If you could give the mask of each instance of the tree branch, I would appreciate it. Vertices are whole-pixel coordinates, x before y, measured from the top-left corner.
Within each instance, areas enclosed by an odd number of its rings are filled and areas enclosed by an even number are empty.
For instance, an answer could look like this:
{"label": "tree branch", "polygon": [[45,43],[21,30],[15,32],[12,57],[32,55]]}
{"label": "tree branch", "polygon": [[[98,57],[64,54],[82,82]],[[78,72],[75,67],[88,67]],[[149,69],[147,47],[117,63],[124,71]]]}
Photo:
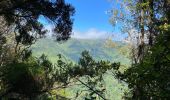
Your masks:
{"label": "tree branch", "polygon": [[108,100],[100,94],[91,87],[86,84],[82,81],[77,78],[75,79],[77,80],[88,88],[99,96],[104,100]]}

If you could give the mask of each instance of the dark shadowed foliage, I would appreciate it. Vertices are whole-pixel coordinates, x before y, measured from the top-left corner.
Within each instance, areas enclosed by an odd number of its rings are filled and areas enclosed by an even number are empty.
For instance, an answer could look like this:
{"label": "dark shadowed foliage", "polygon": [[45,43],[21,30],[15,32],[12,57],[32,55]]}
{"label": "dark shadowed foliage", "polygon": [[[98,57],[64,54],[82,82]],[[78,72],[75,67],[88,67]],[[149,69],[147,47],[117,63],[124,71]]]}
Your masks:
{"label": "dark shadowed foliage", "polygon": [[[65,61],[63,57],[59,54],[59,59],[55,65],[49,62],[49,61],[46,56],[42,55],[40,58],[36,59],[32,57],[29,58],[23,62],[15,62],[7,65],[2,68],[1,69],[1,74],[3,75],[1,78],[1,84],[2,88],[1,89],[0,94],[2,98],[16,98],[20,99],[29,98],[36,98],[41,95],[47,93],[51,94],[50,93],[50,91],[59,89],[60,88],[64,88],[70,85],[71,84],[76,84],[76,82],[78,82],[85,86],[88,90],[90,94],[91,98],[93,98],[97,95],[101,98],[105,99],[104,95],[105,89],[101,87],[102,88],[96,88],[97,84],[101,84],[102,86],[103,76],[108,70],[111,70],[118,67],[120,63],[111,63],[107,61],[96,61],[91,57],[87,51],[82,52],[82,56],[79,61],[79,64],[74,64],[70,62]],[[84,77],[89,80],[86,82],[82,81],[81,78]]]}
{"label": "dark shadowed foliage", "polygon": [[11,26],[12,24],[16,37],[16,39],[17,43],[21,43],[26,45],[34,43],[32,42],[39,37],[42,37],[46,32],[47,31],[43,29],[43,24],[37,20],[41,17],[42,17],[46,18],[50,23],[55,25],[54,32],[57,40],[67,40],[70,36],[72,29],[72,25],[73,23],[71,17],[74,13],[74,8],[69,4],[65,3],[65,1],[63,0],[54,0],[52,3],[51,0],[1,0],[0,3],[0,16],[3,16],[5,21],[6,21],[8,26]]}
{"label": "dark shadowed foliage", "polygon": [[[139,24],[138,28],[142,33],[143,37],[138,39],[143,39],[143,44],[142,48],[141,48],[141,44],[137,45],[138,46],[139,46],[138,50],[139,58],[137,58],[139,62],[136,62],[132,64],[132,66],[123,73],[117,70],[116,73],[118,78],[128,83],[130,90],[131,88],[131,93],[125,94],[125,98],[127,99],[134,100],[168,100],[170,97],[170,77],[169,79],[170,71],[170,39],[170,1],[168,0],[137,0],[135,3],[136,8],[134,11],[136,12],[136,16],[134,20],[137,20]],[[144,39],[144,35],[149,37],[148,39]],[[149,42],[144,42],[144,40],[147,41]],[[140,50],[142,49],[145,51]],[[140,20],[137,19],[140,18]]]}

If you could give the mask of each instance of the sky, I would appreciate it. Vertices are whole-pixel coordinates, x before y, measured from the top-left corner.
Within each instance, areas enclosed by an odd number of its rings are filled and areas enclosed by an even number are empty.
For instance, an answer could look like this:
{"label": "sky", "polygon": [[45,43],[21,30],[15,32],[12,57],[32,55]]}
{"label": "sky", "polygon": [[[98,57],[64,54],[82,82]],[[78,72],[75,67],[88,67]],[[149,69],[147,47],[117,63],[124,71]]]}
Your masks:
{"label": "sky", "polygon": [[66,0],[66,2],[68,2],[74,6],[76,11],[74,17],[73,15],[74,21],[74,28],[81,31],[85,31],[90,28],[95,28],[103,30],[110,30],[112,28],[110,24],[109,23],[108,19],[109,19],[108,15],[106,13],[107,10],[111,9],[111,4],[106,0]]}
{"label": "sky", "polygon": [[[71,37],[73,38],[88,39],[102,39],[107,38],[110,36],[118,36],[114,38],[120,38],[120,32],[118,28],[119,27],[113,27],[109,21],[109,16],[107,13],[107,11],[112,9],[113,4],[107,0],[64,0],[67,2],[65,3],[70,3],[71,5],[75,7],[75,14],[72,18],[74,19],[73,29],[73,33]],[[51,28],[52,27],[47,25],[47,29]]]}
{"label": "sky", "polygon": [[112,32],[113,28],[111,24],[109,22],[109,15],[106,14],[107,11],[111,9],[111,3],[106,0],[66,0],[66,2],[72,4],[75,8],[76,11],[74,16],[72,17],[74,18],[73,33],[72,37],[77,38],[105,38]]}

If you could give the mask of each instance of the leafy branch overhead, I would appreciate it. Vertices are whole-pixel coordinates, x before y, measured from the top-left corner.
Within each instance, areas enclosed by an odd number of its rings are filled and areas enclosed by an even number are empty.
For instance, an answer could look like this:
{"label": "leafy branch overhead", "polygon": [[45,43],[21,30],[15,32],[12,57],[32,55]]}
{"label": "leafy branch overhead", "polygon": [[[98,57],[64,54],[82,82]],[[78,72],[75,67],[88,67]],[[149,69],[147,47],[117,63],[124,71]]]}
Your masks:
{"label": "leafy branch overhead", "polygon": [[48,20],[51,24],[55,25],[54,31],[56,38],[58,41],[62,40],[66,40],[69,38],[72,31],[72,28],[73,20],[71,17],[74,13],[75,11],[73,7],[69,4],[65,3],[65,1],[63,0],[54,0],[53,2],[50,0],[1,0],[0,3],[0,16],[3,16],[5,21],[6,21],[8,26],[11,26],[12,24],[16,37],[16,39],[17,43],[21,43],[26,45],[30,44],[39,37],[41,37],[48,31],[44,30],[43,25],[39,20],[40,17],[43,17]]}

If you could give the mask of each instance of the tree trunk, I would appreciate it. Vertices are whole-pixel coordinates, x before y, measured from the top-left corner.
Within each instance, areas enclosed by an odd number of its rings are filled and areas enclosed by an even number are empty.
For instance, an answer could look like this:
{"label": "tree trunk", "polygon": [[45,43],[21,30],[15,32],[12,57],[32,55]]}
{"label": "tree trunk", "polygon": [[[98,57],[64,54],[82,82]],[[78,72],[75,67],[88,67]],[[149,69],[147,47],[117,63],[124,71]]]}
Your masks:
{"label": "tree trunk", "polygon": [[[139,24],[140,28],[139,26],[140,30],[140,42],[138,50],[138,59],[139,63],[143,58],[144,54],[144,46],[145,44],[144,39],[145,35],[144,22],[144,7],[141,7],[140,10],[140,19]],[[140,4],[144,3],[144,0],[140,0],[139,2]]]}
{"label": "tree trunk", "polygon": [[154,33],[153,28],[153,21],[154,17],[154,13],[153,9],[154,11],[153,6],[153,0],[149,0],[149,16],[148,21],[149,35],[149,42],[148,42],[150,47],[151,46],[153,45],[154,34],[153,31]]}

